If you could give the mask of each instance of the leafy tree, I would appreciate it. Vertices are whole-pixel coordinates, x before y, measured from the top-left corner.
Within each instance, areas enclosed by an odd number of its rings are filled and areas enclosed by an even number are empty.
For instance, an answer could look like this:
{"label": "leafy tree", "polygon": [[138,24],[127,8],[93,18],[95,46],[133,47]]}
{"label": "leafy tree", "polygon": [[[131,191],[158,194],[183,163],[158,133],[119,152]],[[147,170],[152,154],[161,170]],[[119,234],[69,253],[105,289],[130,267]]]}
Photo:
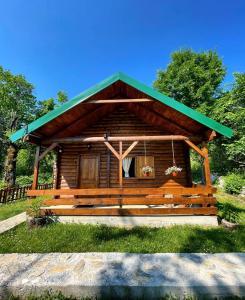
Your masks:
{"label": "leafy tree", "polygon": [[68,97],[66,93],[63,91],[58,91],[57,96],[57,98],[58,102],[62,104],[68,101]]}
{"label": "leafy tree", "polygon": [[57,100],[53,99],[55,98],[50,98],[46,100],[40,101],[38,103],[36,115],[36,118],[38,118],[42,116],[56,108],[58,106],[68,101],[68,97],[66,93],[63,91],[58,91],[57,94]]}
{"label": "leafy tree", "polygon": [[[213,164],[216,169],[218,168],[218,171],[227,171],[237,169],[244,170],[245,164],[245,135],[244,137],[245,129],[245,73],[235,73],[235,82],[231,91],[227,92],[221,97],[215,101],[211,111],[212,117],[223,124],[233,129],[234,133],[233,137],[230,139],[223,137],[216,141],[210,150],[213,157]],[[219,159],[215,158],[219,155]]]}
{"label": "leafy tree", "polygon": [[51,111],[55,108],[55,100],[53,98],[49,98],[49,99],[41,101],[38,102],[37,110],[36,114],[36,118],[38,118],[46,114]]}
{"label": "leafy tree", "polygon": [[4,180],[8,186],[12,186],[15,184],[16,160],[19,144],[13,143],[7,137],[18,128],[33,120],[35,116],[35,105],[36,103],[35,98],[32,93],[33,91],[33,85],[26,81],[23,75],[14,75],[9,71],[4,69],[0,66],[0,139],[1,143],[0,154],[0,164],[3,165],[3,162],[6,151],[7,153],[4,166]]}
{"label": "leafy tree", "polygon": [[155,88],[194,109],[199,108],[199,110],[206,111],[208,106],[213,103],[212,102],[213,97],[218,90],[218,88],[224,77],[226,72],[222,60],[215,51],[212,51],[197,53],[189,49],[184,49],[179,51],[173,52],[171,56],[172,60],[165,70],[159,70],[157,74],[157,78],[154,84]]}

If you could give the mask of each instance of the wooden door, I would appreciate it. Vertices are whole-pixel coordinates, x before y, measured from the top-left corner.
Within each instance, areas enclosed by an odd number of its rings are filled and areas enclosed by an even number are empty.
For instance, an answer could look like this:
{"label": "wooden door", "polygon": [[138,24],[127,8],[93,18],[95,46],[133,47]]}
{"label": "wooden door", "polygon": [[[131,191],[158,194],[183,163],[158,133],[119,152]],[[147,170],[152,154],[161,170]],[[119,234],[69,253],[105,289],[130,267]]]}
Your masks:
{"label": "wooden door", "polygon": [[97,155],[81,155],[80,158],[79,166],[78,183],[78,188],[94,188],[98,187],[99,179],[99,156]]}

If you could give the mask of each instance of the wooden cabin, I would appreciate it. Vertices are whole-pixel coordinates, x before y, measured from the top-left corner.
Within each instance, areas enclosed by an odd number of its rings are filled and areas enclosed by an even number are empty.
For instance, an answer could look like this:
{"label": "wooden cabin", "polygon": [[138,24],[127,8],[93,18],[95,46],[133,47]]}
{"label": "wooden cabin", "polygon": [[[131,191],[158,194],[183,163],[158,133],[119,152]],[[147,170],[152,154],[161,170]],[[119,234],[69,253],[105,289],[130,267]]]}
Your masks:
{"label": "wooden cabin", "polygon": [[[29,191],[29,196],[52,195],[53,199],[45,202],[52,207],[43,209],[43,214],[66,215],[171,215],[179,214],[186,215],[216,215],[215,199],[212,195],[215,191],[211,183],[207,143],[222,135],[228,137],[232,136],[232,130],[173,99],[133,79],[122,73],[117,73],[82,93],[68,102],[16,132],[11,136],[11,140],[15,141],[21,138],[28,142],[36,144],[36,152],[32,190]],[[54,173],[54,188],[50,190],[37,190],[39,162],[49,151],[56,151],[56,165]],[[196,151],[203,159],[205,185],[193,185],[190,162],[190,149]],[[165,174],[165,170],[174,165],[182,169],[176,176]],[[145,172],[147,166],[150,172]]]}

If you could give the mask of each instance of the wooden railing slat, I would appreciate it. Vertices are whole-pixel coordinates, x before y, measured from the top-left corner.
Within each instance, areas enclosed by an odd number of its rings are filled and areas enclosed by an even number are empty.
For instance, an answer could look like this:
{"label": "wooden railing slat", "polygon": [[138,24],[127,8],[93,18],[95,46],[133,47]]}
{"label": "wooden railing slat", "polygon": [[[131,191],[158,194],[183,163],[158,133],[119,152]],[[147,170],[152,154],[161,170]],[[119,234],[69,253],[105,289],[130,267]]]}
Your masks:
{"label": "wooden railing slat", "polygon": [[187,198],[184,197],[166,198],[161,197],[157,198],[155,197],[151,198],[141,197],[133,197],[129,198],[125,197],[121,198],[116,198],[76,198],[70,199],[64,198],[48,200],[44,200],[44,205],[50,206],[61,205],[153,205],[176,204],[201,204],[205,205],[210,204],[215,204],[217,200],[213,197],[209,197]]}
{"label": "wooden railing slat", "polygon": [[169,188],[115,188],[108,188],[86,189],[58,189],[36,190],[29,190],[27,193],[28,196],[52,195],[54,196],[65,195],[78,195],[76,196],[82,195],[86,196],[87,195],[162,195],[166,194],[181,195],[210,194],[217,192],[215,188],[207,186],[202,187],[195,187],[187,188],[183,187]]}

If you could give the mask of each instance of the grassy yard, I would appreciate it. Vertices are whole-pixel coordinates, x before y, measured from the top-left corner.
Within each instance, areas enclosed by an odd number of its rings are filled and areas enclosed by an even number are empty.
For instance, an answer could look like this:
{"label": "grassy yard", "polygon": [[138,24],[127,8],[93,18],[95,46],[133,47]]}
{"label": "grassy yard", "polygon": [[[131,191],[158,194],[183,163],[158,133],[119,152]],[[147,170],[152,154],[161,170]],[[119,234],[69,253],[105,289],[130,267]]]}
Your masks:
{"label": "grassy yard", "polygon": [[217,194],[215,195],[217,199],[218,203],[218,210],[219,208],[218,216],[228,219],[229,219],[229,215],[232,220],[230,221],[234,221],[241,224],[241,225],[245,225],[245,198],[228,194],[223,192],[222,190],[219,190]]}
{"label": "grassy yard", "polygon": [[30,200],[19,200],[13,203],[5,204],[0,205],[0,221],[8,218],[18,214],[25,211],[28,206],[29,204],[30,206]]}
{"label": "grassy yard", "polygon": [[169,252],[201,252],[208,253],[231,252],[245,252],[245,227],[243,226],[233,231],[230,231],[221,227],[211,227],[207,228],[196,226],[175,226],[167,228],[156,228],[136,227],[132,229],[126,229],[114,227],[71,224],[51,224],[45,227],[31,230],[27,228],[26,224],[22,224],[14,229],[0,235],[0,253],[8,253],[12,252],[23,253],[42,252],[40,253],[55,252],[123,252],[146,253]]}

